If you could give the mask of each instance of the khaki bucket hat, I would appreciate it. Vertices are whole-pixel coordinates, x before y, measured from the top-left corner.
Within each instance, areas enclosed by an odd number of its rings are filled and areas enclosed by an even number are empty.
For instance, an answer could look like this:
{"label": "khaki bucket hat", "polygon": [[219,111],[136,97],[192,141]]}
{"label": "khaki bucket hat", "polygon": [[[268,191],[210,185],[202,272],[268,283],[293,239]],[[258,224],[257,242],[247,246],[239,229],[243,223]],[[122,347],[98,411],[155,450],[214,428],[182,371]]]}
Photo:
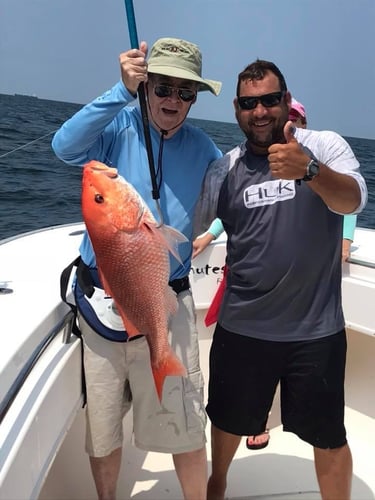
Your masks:
{"label": "khaki bucket hat", "polygon": [[222,83],[217,81],[202,78],[202,56],[198,46],[190,42],[181,39],[171,38],[161,38],[155,42],[151,49],[148,61],[148,72],[184,79],[195,81],[200,83],[198,90],[202,91],[207,90],[211,91],[214,95],[218,95],[221,89]]}

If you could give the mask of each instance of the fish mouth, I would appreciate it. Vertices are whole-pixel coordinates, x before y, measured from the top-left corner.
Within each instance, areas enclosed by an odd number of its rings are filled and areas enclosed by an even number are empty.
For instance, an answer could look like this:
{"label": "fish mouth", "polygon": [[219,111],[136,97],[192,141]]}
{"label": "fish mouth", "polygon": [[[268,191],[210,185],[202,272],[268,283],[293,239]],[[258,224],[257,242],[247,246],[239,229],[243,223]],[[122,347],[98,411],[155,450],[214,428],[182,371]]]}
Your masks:
{"label": "fish mouth", "polygon": [[91,170],[94,172],[104,173],[107,177],[112,178],[117,178],[118,176],[118,171],[117,169],[112,167],[107,167],[109,166],[102,164],[98,163],[92,166],[91,165]]}

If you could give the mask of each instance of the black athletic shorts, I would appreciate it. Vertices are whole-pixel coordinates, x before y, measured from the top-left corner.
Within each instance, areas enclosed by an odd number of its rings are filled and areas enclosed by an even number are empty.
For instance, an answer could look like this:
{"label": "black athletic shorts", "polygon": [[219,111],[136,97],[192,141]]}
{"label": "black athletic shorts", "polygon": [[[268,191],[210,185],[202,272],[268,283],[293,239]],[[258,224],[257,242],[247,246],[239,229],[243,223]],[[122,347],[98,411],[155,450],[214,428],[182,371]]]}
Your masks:
{"label": "black athletic shorts", "polygon": [[324,449],[341,447],[346,444],[346,431],[344,425],[344,381],[346,354],[346,335],[345,330],[333,335],[311,341],[289,342],[275,342],[256,339],[227,331],[217,324],[210,352],[210,366],[207,413],[212,423],[221,430],[237,435],[256,435],[264,431],[277,386],[280,381],[281,413],[283,430],[292,432],[315,447]]}

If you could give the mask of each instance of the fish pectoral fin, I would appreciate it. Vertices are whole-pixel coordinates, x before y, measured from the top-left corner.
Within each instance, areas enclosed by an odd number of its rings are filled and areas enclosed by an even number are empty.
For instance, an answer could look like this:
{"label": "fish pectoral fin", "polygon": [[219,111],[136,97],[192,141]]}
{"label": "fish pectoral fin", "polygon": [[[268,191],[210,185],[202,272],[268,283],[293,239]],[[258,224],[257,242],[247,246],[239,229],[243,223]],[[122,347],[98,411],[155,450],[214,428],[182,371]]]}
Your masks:
{"label": "fish pectoral fin", "polygon": [[178,245],[189,241],[181,232],[174,228],[170,226],[163,224],[159,226],[155,223],[146,221],[144,224],[159,240],[182,265],[182,261],[178,251]]}
{"label": "fish pectoral fin", "polygon": [[161,403],[162,399],[163,387],[166,376],[180,376],[185,377],[187,376],[187,372],[185,367],[176,355],[171,348],[170,348],[167,354],[163,359],[158,365],[152,365],[152,371],[155,385],[159,400]]}

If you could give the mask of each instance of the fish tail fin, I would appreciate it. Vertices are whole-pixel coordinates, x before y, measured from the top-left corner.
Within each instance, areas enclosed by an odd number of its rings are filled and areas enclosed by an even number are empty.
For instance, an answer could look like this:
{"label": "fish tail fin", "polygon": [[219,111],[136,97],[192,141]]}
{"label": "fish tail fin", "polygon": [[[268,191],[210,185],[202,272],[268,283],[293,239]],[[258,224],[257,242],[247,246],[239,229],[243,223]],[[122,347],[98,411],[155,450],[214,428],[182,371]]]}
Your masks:
{"label": "fish tail fin", "polygon": [[186,369],[182,363],[175,354],[171,348],[168,353],[164,358],[163,361],[158,364],[158,366],[152,366],[152,370],[156,389],[160,403],[162,401],[163,387],[166,376],[179,376],[186,377],[187,375]]}

